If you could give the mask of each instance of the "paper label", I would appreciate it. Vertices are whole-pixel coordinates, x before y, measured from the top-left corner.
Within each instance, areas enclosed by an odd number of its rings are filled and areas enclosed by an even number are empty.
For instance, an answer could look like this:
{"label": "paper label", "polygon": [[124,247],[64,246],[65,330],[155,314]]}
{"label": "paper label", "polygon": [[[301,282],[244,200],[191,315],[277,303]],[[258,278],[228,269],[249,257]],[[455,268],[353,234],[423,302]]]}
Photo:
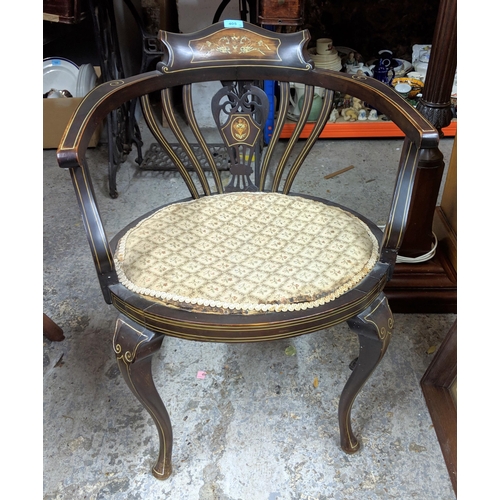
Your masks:
{"label": "paper label", "polygon": [[243,26],[243,21],[239,20],[224,20],[224,27],[227,28],[242,28]]}

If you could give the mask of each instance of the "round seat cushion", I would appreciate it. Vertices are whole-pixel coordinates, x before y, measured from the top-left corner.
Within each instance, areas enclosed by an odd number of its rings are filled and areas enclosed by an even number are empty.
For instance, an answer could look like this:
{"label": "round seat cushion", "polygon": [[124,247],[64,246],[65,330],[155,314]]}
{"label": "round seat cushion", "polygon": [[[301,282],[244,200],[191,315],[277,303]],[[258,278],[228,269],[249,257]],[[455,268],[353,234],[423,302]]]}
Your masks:
{"label": "round seat cushion", "polygon": [[208,196],[195,200],[168,205],[142,221],[126,233],[120,240],[114,257],[119,280],[127,289],[174,307],[205,312],[248,314],[269,311],[290,311],[311,308],[331,301],[348,291],[368,274],[378,260],[378,242],[366,224],[350,213],[339,208],[305,198],[274,193],[242,192]]}

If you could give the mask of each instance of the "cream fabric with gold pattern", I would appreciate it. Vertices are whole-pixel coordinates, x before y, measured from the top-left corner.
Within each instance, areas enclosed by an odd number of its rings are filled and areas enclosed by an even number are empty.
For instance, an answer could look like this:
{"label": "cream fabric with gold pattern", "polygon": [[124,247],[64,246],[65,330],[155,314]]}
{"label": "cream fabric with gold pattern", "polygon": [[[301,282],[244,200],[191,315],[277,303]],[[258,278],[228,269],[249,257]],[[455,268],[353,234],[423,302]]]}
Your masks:
{"label": "cream fabric with gold pattern", "polygon": [[341,209],[303,198],[274,193],[250,193],[246,192],[208,196],[200,199],[174,204],[161,209],[127,232],[119,242],[115,258],[115,262],[120,282],[132,291],[177,307],[217,313],[256,313],[266,311],[281,311],[302,310],[330,302],[349,290],[372,270],[378,258],[378,244],[374,235],[362,221]]}

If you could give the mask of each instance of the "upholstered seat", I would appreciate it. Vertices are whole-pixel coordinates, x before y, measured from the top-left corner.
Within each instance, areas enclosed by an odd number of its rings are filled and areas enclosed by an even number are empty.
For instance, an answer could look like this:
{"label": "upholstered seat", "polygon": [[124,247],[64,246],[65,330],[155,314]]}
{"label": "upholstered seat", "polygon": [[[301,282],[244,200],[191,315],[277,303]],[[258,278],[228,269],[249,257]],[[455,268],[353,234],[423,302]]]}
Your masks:
{"label": "upholstered seat", "polygon": [[314,200],[275,193],[242,192],[218,195],[170,205],[141,221],[121,238],[115,257],[116,268],[120,282],[134,292],[185,309],[224,314],[303,310],[330,302],[352,288],[374,267],[378,257],[378,241],[366,224],[349,212]]}
{"label": "upholstered seat", "polygon": [[[172,432],[169,415],[152,379],[151,358],[166,336],[205,342],[263,342],[307,334],[346,322],[359,339],[359,356],[340,396],[338,407],[340,445],[345,452],[354,453],[361,447],[351,427],[351,412],[355,398],[387,351],[393,327],[393,318],[383,288],[392,275],[397,255],[404,236],[417,171],[443,166],[438,133],[413,107],[388,86],[372,78],[315,68],[307,50],[308,32],[278,33],[245,23],[219,23],[193,34],[159,33],[165,54],[155,71],[100,85],[85,97],[68,126],[57,154],[60,165],[70,172],[104,299],[119,311],[113,336],[113,349],[126,383],[152,417],[159,435],[159,456],[152,473],[163,480],[172,473]],[[337,93],[346,101],[353,95],[392,119],[404,136],[392,199],[381,200],[389,209],[384,231],[356,210],[292,190],[292,185],[331,115]],[[162,205],[132,221],[108,242],[85,157],[86,149],[97,125],[122,104],[140,98],[145,124],[186,185],[192,199],[165,199]],[[288,137],[284,132],[293,82],[304,84],[303,106]],[[194,104],[193,87],[200,82],[217,86],[211,101]],[[306,127],[316,90],[323,89],[321,109],[317,121]],[[214,126],[208,129],[199,125],[202,103],[210,107]],[[155,112],[152,97],[161,96],[161,119]],[[122,204],[137,206],[137,199],[124,193]],[[206,131],[218,133],[217,149],[211,148],[213,135]],[[180,119],[176,98],[182,99],[184,113]],[[228,166],[228,177],[221,175],[220,166]],[[182,88],[177,96],[173,88]]]}

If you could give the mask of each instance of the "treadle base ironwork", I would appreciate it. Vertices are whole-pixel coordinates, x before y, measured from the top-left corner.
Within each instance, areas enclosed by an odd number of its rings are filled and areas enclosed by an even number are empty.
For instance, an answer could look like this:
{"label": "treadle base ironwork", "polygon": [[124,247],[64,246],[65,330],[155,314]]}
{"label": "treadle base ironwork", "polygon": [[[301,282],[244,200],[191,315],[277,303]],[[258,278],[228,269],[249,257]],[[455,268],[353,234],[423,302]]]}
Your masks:
{"label": "treadle base ironwork", "polygon": [[[177,171],[177,167],[170,157],[159,144],[153,142],[145,154],[142,162],[139,168],[142,170],[167,171]],[[208,146],[218,170],[221,171],[229,170],[230,163],[227,151],[223,144],[208,144]],[[211,169],[200,146],[191,143],[191,146],[204,171],[210,171]],[[194,170],[187,156],[181,146],[177,144],[171,144],[172,148],[189,170]]]}
{"label": "treadle base ironwork", "polygon": [[[142,147],[143,143],[139,127],[135,117],[135,111],[138,101],[135,99],[129,102],[122,103],[120,107],[110,112],[106,120],[108,140],[108,173],[109,193],[112,198],[116,198],[118,194],[116,181],[117,171],[120,165],[125,161],[133,146],[136,146],[138,158],[136,160],[139,164],[142,160]],[[122,80],[126,76],[123,68],[113,1],[109,0],[88,0],[99,54],[102,81],[107,82],[115,80]]]}

